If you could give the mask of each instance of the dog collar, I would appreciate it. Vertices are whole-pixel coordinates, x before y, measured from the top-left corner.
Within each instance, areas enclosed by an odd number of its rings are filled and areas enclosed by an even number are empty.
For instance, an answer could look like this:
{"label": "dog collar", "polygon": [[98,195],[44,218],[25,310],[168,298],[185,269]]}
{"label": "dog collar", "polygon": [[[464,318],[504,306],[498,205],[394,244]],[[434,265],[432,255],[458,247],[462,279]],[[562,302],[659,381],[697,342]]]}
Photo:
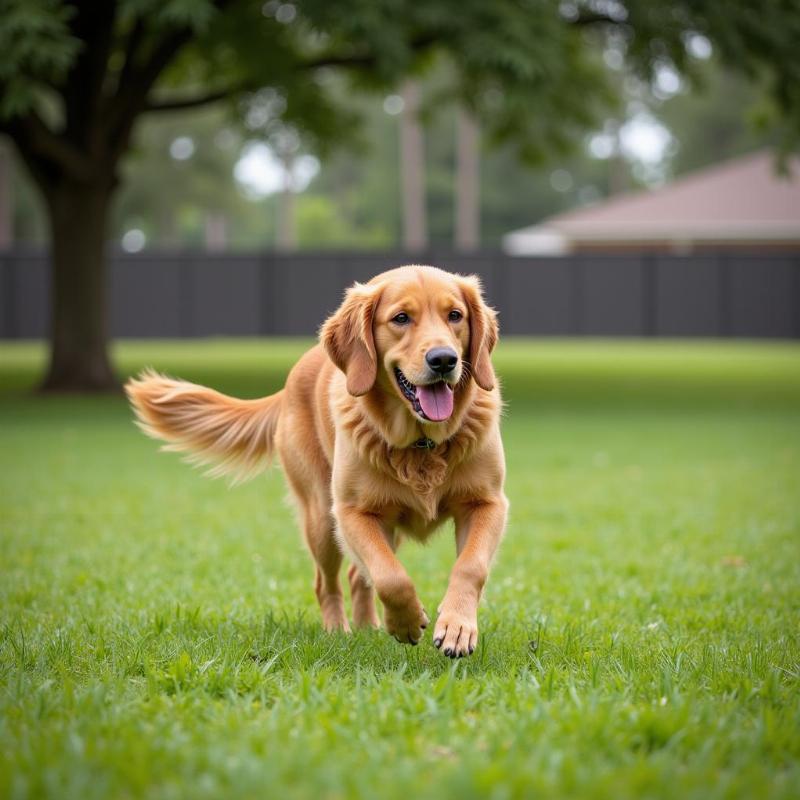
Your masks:
{"label": "dog collar", "polygon": [[437,444],[429,438],[423,437],[414,442],[411,446],[416,449],[427,449],[431,450],[436,448]]}

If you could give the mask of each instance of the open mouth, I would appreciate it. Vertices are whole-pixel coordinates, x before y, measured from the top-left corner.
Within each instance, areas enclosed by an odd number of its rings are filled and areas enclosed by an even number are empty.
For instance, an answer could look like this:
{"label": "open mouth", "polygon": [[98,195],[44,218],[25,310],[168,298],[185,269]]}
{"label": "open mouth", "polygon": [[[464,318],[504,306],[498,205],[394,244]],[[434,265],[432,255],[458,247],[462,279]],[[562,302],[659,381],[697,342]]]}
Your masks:
{"label": "open mouth", "polygon": [[443,380],[430,384],[418,386],[410,382],[399,368],[395,367],[396,378],[403,394],[410,403],[415,413],[427,420],[437,422],[446,420],[452,415],[454,402],[453,395],[453,388]]}

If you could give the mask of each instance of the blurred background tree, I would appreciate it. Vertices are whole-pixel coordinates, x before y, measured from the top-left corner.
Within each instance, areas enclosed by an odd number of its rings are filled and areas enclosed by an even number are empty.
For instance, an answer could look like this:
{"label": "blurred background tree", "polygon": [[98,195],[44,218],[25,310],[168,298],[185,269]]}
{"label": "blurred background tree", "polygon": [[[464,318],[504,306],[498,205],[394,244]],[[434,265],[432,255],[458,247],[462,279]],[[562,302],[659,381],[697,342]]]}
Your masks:
{"label": "blurred background tree", "polygon": [[131,231],[141,231],[138,243],[157,243],[164,247],[207,247],[211,249],[224,249],[230,241],[237,241],[241,247],[259,246],[266,236],[274,238],[274,219],[239,188],[234,178],[234,168],[242,156],[244,140],[238,129],[230,125],[225,114],[215,109],[197,111],[186,121],[177,116],[151,119],[138,131],[130,157],[122,165],[122,182],[112,218],[112,230],[117,231],[120,242],[128,234],[128,250],[136,249],[137,236],[131,237]]}
{"label": "blurred background tree", "polygon": [[[595,202],[613,192],[612,171],[629,190],[655,185],[685,173],[777,142],[773,128],[763,120],[766,93],[762,86],[725,68],[712,58],[698,68],[699,92],[683,84],[667,98],[646,97],[649,125],[665,127],[670,139],[657,150],[656,173],[646,180],[640,169],[640,151],[635,147],[621,154],[618,164],[609,152],[602,127],[588,133],[574,153],[552,157],[537,165],[521,160],[513,145],[480,149],[481,246],[498,247],[504,233],[572,207]],[[214,108],[148,118],[138,127],[131,152],[123,164],[123,178],[109,230],[109,239],[121,246],[126,233],[139,230],[145,235],[133,238],[134,248],[149,246],[169,248],[207,247],[208,209],[215,209],[225,218],[225,249],[242,250],[275,246],[280,166],[258,152],[255,167],[245,157],[254,140],[225,110]],[[296,199],[297,248],[377,249],[399,247],[401,230],[398,129],[393,94],[354,99],[363,127],[360,148],[341,147],[324,160]],[[444,249],[455,242],[455,108],[450,106],[429,115],[424,126],[427,146],[426,175],[430,241]],[[46,244],[46,219],[22,165],[12,159],[11,181],[15,197],[13,239],[22,245]],[[560,169],[570,174],[571,186],[551,185],[552,172]],[[636,105],[640,101],[626,92],[625,97]]]}
{"label": "blurred background tree", "polygon": [[[776,144],[790,148],[800,127],[800,69],[795,48],[800,36],[799,0],[770,0],[756,8],[744,3],[593,0],[582,2],[494,2],[438,0],[422,3],[369,0],[282,2],[275,0],[107,0],[0,0],[0,129],[11,137],[40,197],[51,252],[53,297],[51,356],[44,389],[106,389],[116,385],[107,352],[105,242],[110,231],[122,232],[122,246],[135,251],[149,241],[222,247],[272,241],[285,247],[352,244],[351,231],[364,247],[396,243],[402,230],[396,161],[396,115],[405,112],[398,91],[404,78],[425,76],[419,114],[426,135],[427,192],[417,193],[427,205],[425,242],[452,242],[455,114],[466,114],[478,124],[486,155],[481,165],[483,241],[492,244],[509,227],[532,222],[544,213],[638,183],[657,183],[668,175],[663,165],[631,153],[632,131],[648,122],[665,152],[675,144],[666,126],[656,124],[651,105],[661,103],[675,126],[697,114],[690,104],[679,105],[681,83],[698,79],[706,50],[763,92],[762,115]],[[275,160],[285,181],[271,199],[247,202],[268,193],[268,180],[257,181],[258,155]],[[328,158],[334,144],[355,143],[360,155]],[[295,198],[319,167],[313,153],[326,164],[309,191]],[[358,98],[371,93],[385,97],[383,109]],[[195,110],[219,103],[218,120]],[[529,174],[519,167],[522,162],[548,165]],[[162,122],[137,123],[158,114],[171,115]],[[372,158],[363,158],[367,142],[377,143]],[[593,159],[578,154],[592,132],[588,147]]]}

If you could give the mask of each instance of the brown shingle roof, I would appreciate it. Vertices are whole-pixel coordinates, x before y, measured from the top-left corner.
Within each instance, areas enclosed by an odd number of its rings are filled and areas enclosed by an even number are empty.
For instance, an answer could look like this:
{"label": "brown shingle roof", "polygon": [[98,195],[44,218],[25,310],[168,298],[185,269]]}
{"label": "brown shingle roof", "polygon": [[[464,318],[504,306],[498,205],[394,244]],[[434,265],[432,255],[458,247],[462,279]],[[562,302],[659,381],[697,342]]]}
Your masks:
{"label": "brown shingle roof", "polygon": [[538,225],[509,234],[507,240],[508,250],[520,252],[526,236],[559,236],[566,240],[565,244],[662,241],[685,242],[733,241],[800,241],[800,158],[789,161],[790,178],[776,174],[772,153],[762,151],[716,165],[687,175],[657,189],[637,192],[610,198],[595,205],[550,217]]}

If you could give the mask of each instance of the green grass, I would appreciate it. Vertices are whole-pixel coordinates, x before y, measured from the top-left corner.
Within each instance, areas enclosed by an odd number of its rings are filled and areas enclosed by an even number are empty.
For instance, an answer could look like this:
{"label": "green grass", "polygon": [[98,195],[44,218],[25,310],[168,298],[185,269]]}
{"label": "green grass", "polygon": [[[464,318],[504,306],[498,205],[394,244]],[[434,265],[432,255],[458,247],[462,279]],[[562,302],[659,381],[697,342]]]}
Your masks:
{"label": "green grass", "polygon": [[[35,344],[0,346],[0,797],[78,797],[470,798],[799,797],[800,779],[800,346],[785,344],[504,342],[496,358],[508,402],[505,429],[511,521],[481,608],[481,642],[473,658],[452,663],[432,648],[429,635],[417,649],[400,646],[381,632],[328,636],[320,628],[311,585],[311,563],[300,542],[278,470],[236,489],[208,480],[137,433],[122,398],[41,398],[28,394],[44,356]],[[306,342],[220,342],[121,344],[115,357],[125,373],[147,364],[248,397],[276,389]],[[400,552],[427,608],[437,607],[453,558],[452,533],[445,529],[428,548],[410,544]]]}

